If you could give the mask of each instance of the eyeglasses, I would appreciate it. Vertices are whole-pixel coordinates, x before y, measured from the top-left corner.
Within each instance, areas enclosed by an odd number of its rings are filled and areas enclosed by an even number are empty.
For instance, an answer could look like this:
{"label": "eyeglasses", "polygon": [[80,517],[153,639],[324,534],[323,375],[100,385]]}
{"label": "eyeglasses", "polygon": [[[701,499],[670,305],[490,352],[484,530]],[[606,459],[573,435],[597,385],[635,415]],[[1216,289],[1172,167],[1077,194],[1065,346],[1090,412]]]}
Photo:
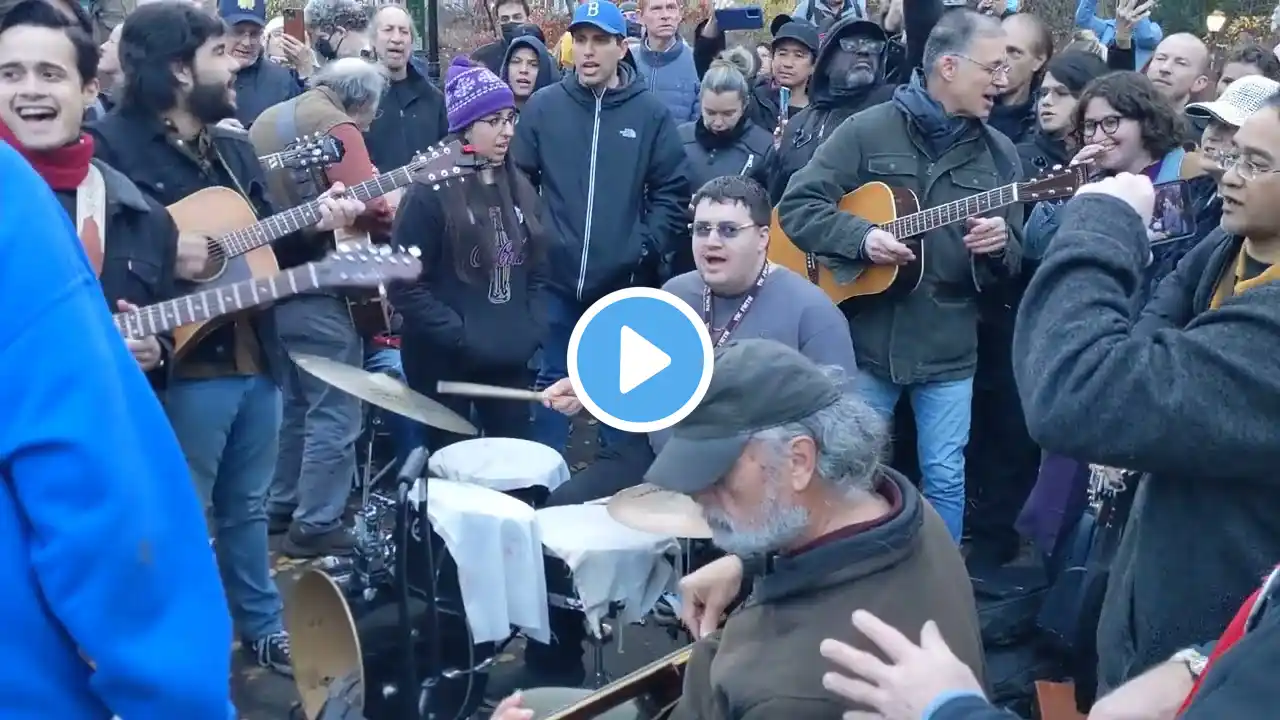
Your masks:
{"label": "eyeglasses", "polygon": [[1226,153],[1219,151],[1204,151],[1205,157],[1217,163],[1224,173],[1234,169],[1243,181],[1251,181],[1262,175],[1276,174],[1278,170],[1261,167],[1253,161],[1243,159],[1237,154]]}
{"label": "eyeglasses", "polygon": [[871,38],[859,37],[841,37],[839,40],[839,46],[842,51],[850,53],[865,54],[877,54],[883,50],[885,46],[885,42]]}
{"label": "eyeglasses", "polygon": [[1082,133],[1084,138],[1091,138],[1100,127],[1104,135],[1110,136],[1114,134],[1119,128],[1120,123],[1124,118],[1120,116],[1112,115],[1103,118],[1099,120],[1084,120],[1082,124]]}
{"label": "eyeglasses", "polygon": [[701,239],[709,238],[713,232],[722,239],[731,241],[737,238],[741,232],[757,226],[754,222],[740,225],[729,222],[712,223],[704,222],[694,222],[689,226],[694,236]]}
{"label": "eyeglasses", "polygon": [[510,113],[503,113],[484,118],[481,120],[492,128],[497,129],[505,125],[509,125],[514,128],[518,123],[519,114],[512,112]]}
{"label": "eyeglasses", "polygon": [[994,66],[988,65],[978,61],[971,57],[961,54],[956,54],[955,56],[974,64],[985,71],[993,77],[1003,75],[1007,76],[1011,66],[1006,62],[1002,62]]}

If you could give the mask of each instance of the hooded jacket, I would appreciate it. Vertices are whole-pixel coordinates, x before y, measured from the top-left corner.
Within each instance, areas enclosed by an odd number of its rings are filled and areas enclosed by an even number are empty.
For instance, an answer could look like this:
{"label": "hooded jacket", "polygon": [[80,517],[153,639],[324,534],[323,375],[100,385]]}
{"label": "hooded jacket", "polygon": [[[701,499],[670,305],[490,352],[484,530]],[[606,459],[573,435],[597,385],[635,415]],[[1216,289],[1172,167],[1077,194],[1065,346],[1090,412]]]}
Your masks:
{"label": "hooded jacket", "polygon": [[656,271],[660,257],[673,252],[686,236],[686,210],[690,194],[684,154],[675,122],[662,102],[646,89],[628,65],[618,65],[619,85],[599,93],[581,84],[576,74],[567,74],[560,82],[535,94],[525,105],[510,148],[513,160],[541,191],[544,203],[543,222],[550,236],[557,239],[548,252],[549,286],[559,294],[588,303],[612,291],[648,280],[646,270]]}
{"label": "hooded jacket", "polygon": [[893,86],[885,82],[885,53],[881,55],[875,80],[870,84],[850,91],[840,92],[831,88],[825,72],[839,49],[839,39],[856,36],[869,36],[888,41],[883,30],[876,24],[850,15],[835,23],[823,41],[818,53],[810,83],[810,105],[789,120],[778,148],[767,168],[767,188],[774,203],[779,201],[792,175],[808,163],[817,147],[848,117],[868,107],[888,101],[892,96]]}
{"label": "hooded jacket", "polygon": [[561,75],[558,63],[552,56],[542,41],[532,36],[521,36],[512,40],[503,57],[499,74],[500,78],[509,85],[508,69],[512,56],[519,48],[524,47],[532,49],[538,56],[538,72],[531,93],[560,81]]}

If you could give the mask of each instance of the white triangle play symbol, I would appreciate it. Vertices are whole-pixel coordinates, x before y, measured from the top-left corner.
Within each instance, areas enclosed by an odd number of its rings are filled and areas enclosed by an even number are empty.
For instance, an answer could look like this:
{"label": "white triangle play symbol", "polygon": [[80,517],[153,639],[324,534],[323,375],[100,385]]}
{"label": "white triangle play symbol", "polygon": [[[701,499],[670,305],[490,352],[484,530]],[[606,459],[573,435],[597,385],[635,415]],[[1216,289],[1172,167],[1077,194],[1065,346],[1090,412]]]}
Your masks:
{"label": "white triangle play symbol", "polygon": [[671,364],[672,358],[625,324],[621,329],[620,336],[619,389],[620,394],[626,394],[661,372]]}

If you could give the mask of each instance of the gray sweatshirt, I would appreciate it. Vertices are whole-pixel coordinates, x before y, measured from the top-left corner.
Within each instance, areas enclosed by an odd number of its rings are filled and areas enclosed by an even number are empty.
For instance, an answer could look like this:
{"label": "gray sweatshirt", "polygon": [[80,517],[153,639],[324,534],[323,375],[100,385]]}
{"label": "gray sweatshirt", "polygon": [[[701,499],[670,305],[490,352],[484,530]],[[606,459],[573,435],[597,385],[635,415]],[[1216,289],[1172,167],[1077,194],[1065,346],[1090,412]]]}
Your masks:
{"label": "gray sweatshirt", "polygon": [[[857,379],[857,367],[847,319],[821,290],[804,277],[786,268],[774,265],[755,301],[731,336],[731,340],[762,338],[774,340],[796,349],[820,366],[837,366],[845,372],[845,388],[853,390]],[[662,288],[683,300],[699,314],[703,308],[702,294],[705,284],[695,270],[670,279]],[[738,309],[745,298],[744,294],[735,296],[712,296],[712,339],[716,338]],[[650,443],[656,453],[670,436],[670,430],[650,434]]]}

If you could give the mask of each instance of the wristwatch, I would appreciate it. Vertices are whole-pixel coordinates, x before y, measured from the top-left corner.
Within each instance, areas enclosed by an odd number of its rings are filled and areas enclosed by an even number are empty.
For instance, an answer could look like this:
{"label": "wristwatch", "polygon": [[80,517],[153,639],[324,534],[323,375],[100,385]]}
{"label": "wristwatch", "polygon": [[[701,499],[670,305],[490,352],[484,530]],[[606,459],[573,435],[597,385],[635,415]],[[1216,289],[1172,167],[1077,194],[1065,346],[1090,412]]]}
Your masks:
{"label": "wristwatch", "polygon": [[1181,650],[1177,652],[1172,656],[1171,661],[1179,662],[1185,665],[1191,676],[1195,679],[1199,679],[1203,673],[1208,663],[1208,657],[1192,646]]}

